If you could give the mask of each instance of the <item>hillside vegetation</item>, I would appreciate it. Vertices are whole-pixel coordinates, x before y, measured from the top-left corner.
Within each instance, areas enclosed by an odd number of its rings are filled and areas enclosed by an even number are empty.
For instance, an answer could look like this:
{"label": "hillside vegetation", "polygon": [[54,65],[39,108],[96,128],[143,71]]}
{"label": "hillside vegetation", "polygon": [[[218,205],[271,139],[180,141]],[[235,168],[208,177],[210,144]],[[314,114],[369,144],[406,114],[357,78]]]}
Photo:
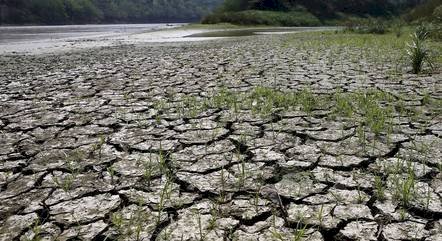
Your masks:
{"label": "hillside vegetation", "polygon": [[208,15],[203,21],[205,23],[211,23],[228,22],[238,24],[270,24],[288,26],[296,26],[315,25],[327,23],[336,23],[335,21],[351,19],[372,17],[376,18],[381,17],[386,18],[401,15],[413,8],[417,9],[409,16],[422,17],[419,15],[432,15],[435,8],[441,5],[441,0],[341,0],[330,0],[326,1],[320,0],[225,0],[224,4],[212,14]]}
{"label": "hillside vegetation", "polygon": [[4,2],[0,1],[0,24],[58,24],[81,23],[134,23],[157,22],[188,21],[198,21],[203,16],[207,14],[214,8],[220,4],[223,0],[117,0],[18,0]]}

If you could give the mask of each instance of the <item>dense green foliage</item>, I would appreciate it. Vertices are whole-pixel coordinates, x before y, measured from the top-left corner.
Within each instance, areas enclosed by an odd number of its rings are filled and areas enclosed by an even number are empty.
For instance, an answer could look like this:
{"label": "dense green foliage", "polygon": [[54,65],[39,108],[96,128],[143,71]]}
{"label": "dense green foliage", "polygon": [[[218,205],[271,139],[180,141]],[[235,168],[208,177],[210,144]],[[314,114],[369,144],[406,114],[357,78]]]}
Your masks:
{"label": "dense green foliage", "polygon": [[204,20],[205,23],[214,23],[227,22],[235,24],[244,25],[268,25],[291,26],[316,26],[321,24],[320,20],[316,17],[310,13],[305,11],[292,11],[282,12],[274,11],[252,10],[243,10],[245,11],[233,12],[222,12],[218,14],[208,15]]}
{"label": "dense green foliage", "polygon": [[128,22],[137,23],[150,22],[191,21],[198,20],[220,4],[223,0],[6,0],[4,3],[0,0],[0,24],[17,24],[36,23],[53,24],[76,23],[109,23]]}
{"label": "dense green foliage", "polygon": [[418,20],[438,20],[442,20],[442,0],[429,0],[424,3],[411,10],[406,16],[406,19],[411,21]]}
{"label": "dense green foliage", "polygon": [[[400,15],[406,10],[423,3],[428,5],[427,1],[433,2],[430,7],[426,7],[425,9],[431,8],[431,15],[434,9],[434,5],[440,4],[441,0],[326,0],[328,1],[320,0],[225,0],[224,4],[214,13],[206,17],[203,21],[204,23],[224,22],[258,24],[262,22],[275,22],[279,25],[305,25],[305,23],[313,23],[311,25],[316,25],[317,21],[311,21],[312,17],[325,23],[330,23],[330,20],[373,17],[388,17]],[[278,17],[276,13],[268,14],[260,13],[252,23],[249,20],[256,16],[255,12],[250,10],[254,10],[279,12],[281,16]],[[288,19],[286,18],[296,19],[299,21],[277,21],[280,19]],[[299,15],[295,17],[289,17],[286,15]],[[306,21],[301,21],[303,17],[307,17]],[[268,21],[269,16],[273,21]]]}

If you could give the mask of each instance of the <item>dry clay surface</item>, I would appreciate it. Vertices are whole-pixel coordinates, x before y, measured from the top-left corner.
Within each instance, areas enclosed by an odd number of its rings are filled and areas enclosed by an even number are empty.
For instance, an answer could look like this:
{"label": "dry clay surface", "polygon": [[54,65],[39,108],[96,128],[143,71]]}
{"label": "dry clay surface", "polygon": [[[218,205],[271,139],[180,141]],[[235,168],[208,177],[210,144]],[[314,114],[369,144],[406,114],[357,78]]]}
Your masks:
{"label": "dry clay surface", "polygon": [[[295,46],[286,46],[287,36],[262,36],[236,40],[144,46],[121,46],[60,55],[38,56],[0,56],[0,240],[312,240],[415,240],[442,241],[442,176],[441,172],[442,122],[439,106],[426,106],[426,97],[438,100],[442,97],[440,73],[419,76],[404,74],[397,78],[389,78],[387,72],[392,65],[366,62],[355,53],[343,51],[338,64],[327,49],[302,49]],[[332,108],[326,104],[316,106],[308,112],[300,109],[272,110],[270,115],[263,116],[243,107],[236,111],[222,107],[191,108],[223,90],[245,94],[260,86],[295,92],[307,88],[316,96],[328,95],[340,89],[344,92],[372,89],[381,89],[395,96],[404,96],[403,106],[420,109],[425,120],[395,113],[391,120],[395,124],[388,137],[367,132],[362,138],[369,144],[363,145],[356,121],[342,118],[327,118]]]}

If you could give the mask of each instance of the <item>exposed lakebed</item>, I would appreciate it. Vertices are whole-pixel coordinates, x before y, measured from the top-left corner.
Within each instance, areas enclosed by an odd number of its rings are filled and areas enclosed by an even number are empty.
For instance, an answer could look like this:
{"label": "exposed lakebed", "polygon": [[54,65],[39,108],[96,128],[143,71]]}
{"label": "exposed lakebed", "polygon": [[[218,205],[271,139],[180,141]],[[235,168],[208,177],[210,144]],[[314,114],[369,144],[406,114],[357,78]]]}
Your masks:
{"label": "exposed lakebed", "polygon": [[0,56],[0,193],[0,240],[140,240],[388,240],[440,240],[442,209],[441,142],[442,128],[440,112],[441,74],[410,75],[394,59],[398,52],[393,47],[389,52],[377,46],[343,47],[335,44],[338,34],[311,33],[303,35],[273,35],[216,39],[210,42],[190,42],[144,45],[120,45],[52,55],[4,55]]}

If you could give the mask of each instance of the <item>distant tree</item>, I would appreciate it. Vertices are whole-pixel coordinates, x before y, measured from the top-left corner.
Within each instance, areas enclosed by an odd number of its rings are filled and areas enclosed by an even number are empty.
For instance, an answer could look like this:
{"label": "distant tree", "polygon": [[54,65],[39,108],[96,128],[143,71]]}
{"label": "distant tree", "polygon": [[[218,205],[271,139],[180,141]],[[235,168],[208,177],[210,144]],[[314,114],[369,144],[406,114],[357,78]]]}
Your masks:
{"label": "distant tree", "polygon": [[64,4],[62,0],[31,0],[30,5],[30,11],[36,16],[38,20],[37,19],[38,22],[47,23],[62,23],[66,21],[66,17],[67,17],[65,10]]}
{"label": "distant tree", "polygon": [[248,0],[226,0],[223,5],[223,10],[226,11],[240,11],[248,9],[250,6],[250,1]]}
{"label": "distant tree", "polygon": [[103,13],[89,0],[65,0],[65,7],[67,15],[69,16],[70,22],[86,22],[95,21],[100,19],[103,17]]}

